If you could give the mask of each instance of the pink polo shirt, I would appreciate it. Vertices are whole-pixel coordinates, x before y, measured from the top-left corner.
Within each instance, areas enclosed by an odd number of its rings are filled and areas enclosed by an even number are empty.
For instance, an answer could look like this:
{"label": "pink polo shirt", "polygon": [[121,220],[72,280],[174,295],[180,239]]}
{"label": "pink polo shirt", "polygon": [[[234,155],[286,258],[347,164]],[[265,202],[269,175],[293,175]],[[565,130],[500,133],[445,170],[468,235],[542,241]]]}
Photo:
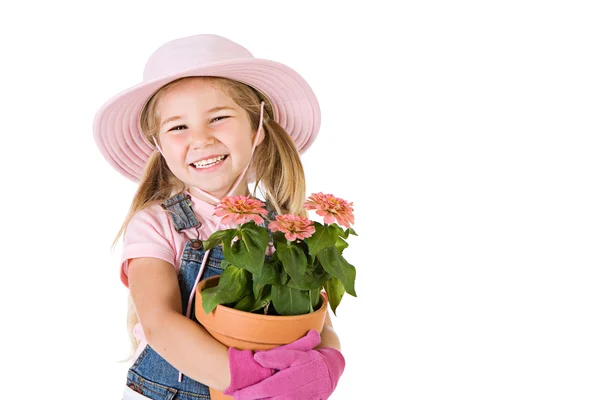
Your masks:
{"label": "pink polo shirt", "polygon": [[185,232],[190,238],[206,239],[216,230],[229,228],[234,226],[219,224],[219,218],[212,216],[216,207],[191,195],[192,206],[197,218],[202,224],[201,228],[197,232],[195,228],[185,230],[177,232],[171,218],[167,214],[160,204],[155,205],[137,212],[133,217],[128,225],[123,238],[123,248],[121,256],[121,270],[120,274],[122,283],[128,287],[128,261],[135,258],[149,257],[161,259],[173,265],[177,273],[180,267],[181,257],[186,244],[187,240],[181,232]]}

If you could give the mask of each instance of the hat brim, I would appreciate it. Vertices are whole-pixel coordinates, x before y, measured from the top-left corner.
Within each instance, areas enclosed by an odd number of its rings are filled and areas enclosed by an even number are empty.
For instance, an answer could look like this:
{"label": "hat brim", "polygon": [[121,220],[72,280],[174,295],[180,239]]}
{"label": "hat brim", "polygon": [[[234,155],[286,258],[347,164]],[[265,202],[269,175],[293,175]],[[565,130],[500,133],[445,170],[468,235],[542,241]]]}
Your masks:
{"label": "hat brim", "polygon": [[244,59],[242,60],[231,60],[206,64],[201,67],[189,69],[141,83],[118,94],[105,103],[96,114],[93,125],[94,139],[105,159],[118,171],[133,182],[139,181],[148,158],[154,149],[153,145],[146,139],[141,130],[140,123],[141,112],[148,99],[159,89],[166,84],[181,77],[200,76],[215,76],[227,78],[242,82],[256,89],[268,97],[273,106],[274,120],[283,127],[295,143],[300,154],[306,151],[314,141],[319,131],[321,119],[320,109],[316,96],[306,81],[295,70],[275,61],[260,59]]}

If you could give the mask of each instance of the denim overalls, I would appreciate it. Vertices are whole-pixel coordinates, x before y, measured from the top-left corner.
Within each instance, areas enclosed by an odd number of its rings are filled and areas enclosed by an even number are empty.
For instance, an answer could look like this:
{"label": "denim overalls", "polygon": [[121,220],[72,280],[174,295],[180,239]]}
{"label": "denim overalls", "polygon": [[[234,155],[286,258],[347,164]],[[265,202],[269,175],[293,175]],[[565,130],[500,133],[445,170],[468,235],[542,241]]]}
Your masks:
{"label": "denim overalls", "polygon": [[[166,399],[187,400],[210,399],[209,390],[207,386],[184,375],[179,383],[179,371],[171,365],[148,345],[142,351],[134,363],[128,371],[127,378],[127,386],[141,394],[152,399]],[[181,265],[178,275],[182,304],[182,310],[185,315],[189,298],[204,257],[205,252],[200,241],[185,236],[188,240],[182,255]],[[163,208],[169,212],[177,232],[200,225],[193,211],[191,200],[187,194],[183,193],[172,197],[162,204]],[[220,264],[224,257],[221,246],[217,246],[210,251],[201,279],[222,274]],[[194,314],[194,305],[192,304],[190,318],[197,323],[199,323]],[[197,362],[203,362],[199,358]]]}

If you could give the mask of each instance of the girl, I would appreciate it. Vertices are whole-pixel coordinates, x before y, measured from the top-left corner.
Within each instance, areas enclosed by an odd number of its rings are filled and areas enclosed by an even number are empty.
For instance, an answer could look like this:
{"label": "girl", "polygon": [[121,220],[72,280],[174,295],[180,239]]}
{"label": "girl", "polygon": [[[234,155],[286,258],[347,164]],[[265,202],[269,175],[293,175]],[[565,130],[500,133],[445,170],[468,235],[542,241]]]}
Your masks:
{"label": "girl", "polygon": [[136,348],[133,365],[129,369],[123,399],[209,399],[209,387],[221,390],[237,399],[327,399],[334,390],[345,366],[339,342],[328,314],[321,337],[314,330],[294,343],[263,352],[241,351],[226,347],[211,337],[195,318],[192,309],[195,284],[201,279],[221,273],[220,265],[223,255],[219,247],[205,253],[200,241],[219,229],[228,228],[212,215],[219,200],[229,195],[249,195],[249,185],[253,182],[253,196],[259,189],[267,203],[276,213],[304,214],[305,184],[300,156],[314,141],[320,125],[320,110],[314,94],[308,84],[290,67],[268,60],[256,59],[243,47],[227,39],[213,35],[197,35],[171,41],[158,48],[147,61],[143,82],[113,97],[98,111],[94,123],[94,138],[106,160],[120,173],[139,184],[128,215],[115,241],[123,235],[121,279],[130,291],[129,328]]}

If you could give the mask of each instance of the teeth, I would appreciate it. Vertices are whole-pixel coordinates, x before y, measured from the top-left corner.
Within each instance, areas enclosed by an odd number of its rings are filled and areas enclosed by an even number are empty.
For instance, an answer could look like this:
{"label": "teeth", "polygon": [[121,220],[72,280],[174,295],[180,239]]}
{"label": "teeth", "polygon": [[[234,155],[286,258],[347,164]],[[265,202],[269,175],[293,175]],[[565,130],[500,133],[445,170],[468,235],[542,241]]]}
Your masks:
{"label": "teeth", "polygon": [[218,162],[223,160],[225,157],[225,155],[221,155],[223,156],[220,156],[208,159],[202,160],[198,162],[193,163],[195,167],[200,168],[206,167],[214,164]]}

